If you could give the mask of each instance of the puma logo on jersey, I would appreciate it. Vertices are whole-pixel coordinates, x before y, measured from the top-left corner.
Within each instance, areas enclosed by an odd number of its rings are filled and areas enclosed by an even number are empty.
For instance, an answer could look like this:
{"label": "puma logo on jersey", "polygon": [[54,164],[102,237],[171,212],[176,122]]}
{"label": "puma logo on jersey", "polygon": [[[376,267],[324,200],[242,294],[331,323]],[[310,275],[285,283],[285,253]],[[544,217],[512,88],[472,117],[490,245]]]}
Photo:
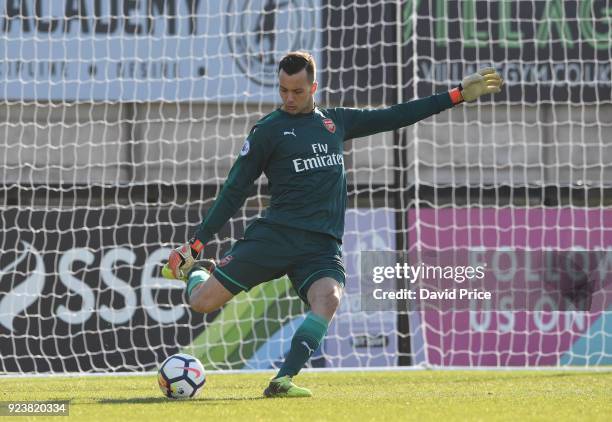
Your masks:
{"label": "puma logo on jersey", "polygon": [[284,130],[283,135],[287,136],[285,135],[294,135],[292,136],[297,137],[295,133],[295,129],[293,127],[291,131],[285,131]]}
{"label": "puma logo on jersey", "polygon": [[307,343],[304,341],[302,341],[301,344],[302,345],[308,350],[310,356],[313,352],[314,353],[315,350],[309,347],[308,343]]}

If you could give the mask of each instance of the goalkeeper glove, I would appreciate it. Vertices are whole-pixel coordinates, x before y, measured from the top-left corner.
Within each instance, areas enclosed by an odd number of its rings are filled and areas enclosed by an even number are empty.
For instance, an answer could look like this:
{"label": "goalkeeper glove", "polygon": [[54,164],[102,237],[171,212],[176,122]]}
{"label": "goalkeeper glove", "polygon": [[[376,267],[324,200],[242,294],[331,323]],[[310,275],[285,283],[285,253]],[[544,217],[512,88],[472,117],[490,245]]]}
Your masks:
{"label": "goalkeeper glove", "polygon": [[494,68],[484,68],[475,73],[464,78],[459,86],[459,89],[463,98],[466,102],[473,102],[481,96],[486,94],[499,93],[503,84],[503,80]]}
{"label": "goalkeeper glove", "polygon": [[173,250],[171,252],[169,256],[167,266],[175,279],[186,279],[189,272],[195,264],[198,257],[204,246],[198,239],[193,239],[188,243],[184,244]]}

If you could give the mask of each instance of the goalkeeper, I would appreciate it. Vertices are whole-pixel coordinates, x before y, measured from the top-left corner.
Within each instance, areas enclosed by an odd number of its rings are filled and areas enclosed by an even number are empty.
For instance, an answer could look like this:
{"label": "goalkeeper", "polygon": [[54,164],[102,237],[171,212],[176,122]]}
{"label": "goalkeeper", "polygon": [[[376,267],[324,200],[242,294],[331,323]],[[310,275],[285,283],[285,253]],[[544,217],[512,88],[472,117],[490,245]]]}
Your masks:
{"label": "goalkeeper", "polygon": [[[320,344],[340,303],[345,280],[345,271],[342,255],[342,241],[347,200],[347,188],[342,146],[345,141],[407,126],[466,101],[474,101],[482,95],[500,92],[503,81],[493,68],[486,68],[463,79],[460,86],[449,91],[382,109],[322,108],[313,103],[317,87],[315,62],[308,53],[292,51],[279,62],[278,72],[281,107],[259,120],[250,131],[219,195],[189,242],[172,251],[163,272],[165,276],[185,280],[190,305],[195,312],[208,313],[218,309],[240,292],[249,290],[258,284],[287,275],[300,298],[310,307],[310,311],[294,335],[285,362],[263,393],[268,397],[311,397],[309,389],[296,386],[292,381]],[[269,178],[270,204],[261,217],[248,226],[242,239],[238,240],[218,264],[204,268],[196,263],[204,247],[243,204],[253,183],[263,173]]]}

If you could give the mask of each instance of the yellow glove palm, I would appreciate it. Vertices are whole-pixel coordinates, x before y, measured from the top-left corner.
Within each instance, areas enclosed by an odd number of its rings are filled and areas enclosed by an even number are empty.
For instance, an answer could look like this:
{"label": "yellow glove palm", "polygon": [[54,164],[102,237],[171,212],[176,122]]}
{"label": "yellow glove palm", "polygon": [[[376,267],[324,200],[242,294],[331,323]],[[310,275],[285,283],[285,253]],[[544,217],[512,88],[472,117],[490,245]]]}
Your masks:
{"label": "yellow glove palm", "polygon": [[499,93],[504,82],[500,75],[496,72],[494,68],[483,68],[476,73],[468,76],[463,79],[461,84],[462,88],[461,92],[463,99],[467,102],[473,102],[481,96],[487,94]]}

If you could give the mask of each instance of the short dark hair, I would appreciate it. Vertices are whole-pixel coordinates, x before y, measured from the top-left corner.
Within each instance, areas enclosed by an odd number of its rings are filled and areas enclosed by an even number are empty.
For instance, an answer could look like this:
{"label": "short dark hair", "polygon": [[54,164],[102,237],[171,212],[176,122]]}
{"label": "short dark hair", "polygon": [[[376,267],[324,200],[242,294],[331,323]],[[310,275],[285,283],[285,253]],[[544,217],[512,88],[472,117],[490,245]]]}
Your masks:
{"label": "short dark hair", "polygon": [[309,53],[302,51],[293,51],[284,56],[279,63],[278,72],[284,70],[288,75],[292,75],[306,69],[307,75],[311,84],[315,81],[316,71],[316,64],[314,58]]}

